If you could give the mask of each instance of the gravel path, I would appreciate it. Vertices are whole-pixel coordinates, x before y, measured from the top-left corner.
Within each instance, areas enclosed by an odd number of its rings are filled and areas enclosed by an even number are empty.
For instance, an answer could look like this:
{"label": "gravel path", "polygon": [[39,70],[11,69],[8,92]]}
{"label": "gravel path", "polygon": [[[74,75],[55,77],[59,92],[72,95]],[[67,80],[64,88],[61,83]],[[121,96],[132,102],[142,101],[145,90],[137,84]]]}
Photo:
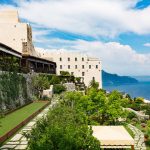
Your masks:
{"label": "gravel path", "polygon": [[134,126],[130,124],[128,126],[133,132],[135,137],[134,138],[135,150],[146,150],[146,146],[144,142],[144,136],[143,132],[142,132],[137,128]]}

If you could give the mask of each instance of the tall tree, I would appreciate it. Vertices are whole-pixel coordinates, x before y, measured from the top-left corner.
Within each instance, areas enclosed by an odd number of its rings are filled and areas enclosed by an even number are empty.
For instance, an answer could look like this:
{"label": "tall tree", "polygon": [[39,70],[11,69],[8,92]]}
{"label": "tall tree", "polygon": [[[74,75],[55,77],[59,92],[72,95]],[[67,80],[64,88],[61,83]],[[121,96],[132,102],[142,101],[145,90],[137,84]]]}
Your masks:
{"label": "tall tree", "polygon": [[34,76],[32,80],[33,90],[34,90],[36,95],[40,98],[42,97],[42,93],[44,89],[48,89],[50,85],[49,82],[48,78],[46,77],[48,76],[39,75],[38,76]]}

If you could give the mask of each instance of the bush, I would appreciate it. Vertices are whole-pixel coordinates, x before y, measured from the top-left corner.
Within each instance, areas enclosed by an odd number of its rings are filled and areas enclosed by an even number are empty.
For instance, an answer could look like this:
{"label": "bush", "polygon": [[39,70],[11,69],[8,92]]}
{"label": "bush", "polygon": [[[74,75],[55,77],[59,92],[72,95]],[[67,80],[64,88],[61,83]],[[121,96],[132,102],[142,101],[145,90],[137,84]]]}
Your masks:
{"label": "bush", "polygon": [[144,103],[144,98],[140,97],[136,97],[138,98],[135,98],[134,102],[135,100],[135,103],[140,104]]}
{"label": "bush", "polygon": [[67,71],[61,71],[60,74],[62,76],[70,76],[70,73]]}
{"label": "bush", "polygon": [[75,80],[77,83],[81,83],[81,77],[76,77]]}
{"label": "bush", "polygon": [[134,104],[131,104],[131,108],[137,111],[140,111],[140,105],[136,103],[132,103]]}
{"label": "bush", "polygon": [[59,94],[65,91],[66,91],[66,87],[60,84],[56,84],[56,86],[55,84],[53,89],[55,94]]}
{"label": "bush", "polygon": [[94,79],[90,81],[90,83],[89,87],[92,88],[98,89],[99,87],[99,83],[94,80],[96,79]]}
{"label": "bush", "polygon": [[56,84],[60,84],[60,82],[61,82],[59,77],[55,75],[53,75],[50,81],[50,84],[55,85]]}
{"label": "bush", "polygon": [[31,99],[33,100],[31,101],[37,101],[39,99],[36,95],[32,95]]}
{"label": "bush", "polygon": [[30,134],[26,136],[30,138],[29,143],[29,150],[99,150],[100,148],[100,144],[98,140],[92,136],[92,130],[88,125],[86,120],[86,116],[78,111],[74,108],[66,106],[61,105],[54,108],[56,109],[50,110],[50,111],[46,118],[44,118],[37,123],[36,127],[32,130],[31,134]]}
{"label": "bush", "polygon": [[126,98],[122,98],[124,99],[121,99],[121,103],[122,107],[126,108],[130,107],[130,100]]}
{"label": "bush", "polygon": [[132,101],[132,99],[130,95],[128,93],[127,95],[126,93],[125,98],[127,98],[127,99]]}
{"label": "bush", "polygon": [[48,97],[44,95],[45,96],[42,96],[41,100],[46,101],[51,101],[51,98]]}
{"label": "bush", "polygon": [[47,77],[49,82],[50,82],[53,76],[54,75],[46,74]]}
{"label": "bush", "polygon": [[150,146],[150,139],[149,139],[145,141],[146,146]]}
{"label": "bush", "polygon": [[127,118],[132,119],[137,117],[135,113],[133,112],[129,112]]}
{"label": "bush", "polygon": [[149,115],[150,115],[150,104],[147,104],[147,106],[145,110],[146,110],[146,113],[144,114]]}

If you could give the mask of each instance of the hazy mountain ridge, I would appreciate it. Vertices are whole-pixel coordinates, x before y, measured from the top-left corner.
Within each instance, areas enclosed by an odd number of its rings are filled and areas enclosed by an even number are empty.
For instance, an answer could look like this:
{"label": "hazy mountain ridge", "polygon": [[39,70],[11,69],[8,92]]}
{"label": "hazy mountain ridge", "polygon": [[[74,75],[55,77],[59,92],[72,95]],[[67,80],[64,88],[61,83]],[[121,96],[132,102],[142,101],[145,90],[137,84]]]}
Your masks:
{"label": "hazy mountain ridge", "polygon": [[114,74],[108,73],[103,70],[102,73],[102,79],[103,85],[116,85],[129,84],[138,83],[138,80],[132,77],[128,76],[120,76],[116,74]]}

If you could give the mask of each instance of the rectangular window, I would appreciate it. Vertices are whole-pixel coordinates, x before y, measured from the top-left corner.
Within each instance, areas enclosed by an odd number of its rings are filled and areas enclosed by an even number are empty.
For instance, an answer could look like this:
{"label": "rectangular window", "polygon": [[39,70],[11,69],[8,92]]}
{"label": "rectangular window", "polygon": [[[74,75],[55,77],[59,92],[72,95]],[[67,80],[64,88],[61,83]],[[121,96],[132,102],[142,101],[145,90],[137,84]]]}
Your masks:
{"label": "rectangular window", "polygon": [[62,58],[60,56],[60,61],[62,61]]}
{"label": "rectangular window", "polygon": [[98,65],[96,65],[96,69],[98,69]]}
{"label": "rectangular window", "polygon": [[70,58],[68,58],[68,61],[70,61]]}
{"label": "rectangular window", "polygon": [[91,65],[89,65],[89,69],[91,69]]}
{"label": "rectangular window", "polygon": [[77,65],[75,65],[75,69],[77,69]]}
{"label": "rectangular window", "polygon": [[85,76],[85,72],[82,72],[82,76]]}
{"label": "rectangular window", "polygon": [[77,58],[75,58],[75,61],[77,61]]}
{"label": "rectangular window", "polygon": [[74,72],[71,72],[72,77],[74,74]]}
{"label": "rectangular window", "polygon": [[62,69],[62,65],[60,65],[60,69]]}
{"label": "rectangular window", "polygon": [[82,56],[82,61],[84,61],[84,58]]}
{"label": "rectangular window", "polygon": [[70,65],[68,65],[68,69],[70,69]]}
{"label": "rectangular window", "polygon": [[82,69],[84,69],[84,65],[82,65]]}

